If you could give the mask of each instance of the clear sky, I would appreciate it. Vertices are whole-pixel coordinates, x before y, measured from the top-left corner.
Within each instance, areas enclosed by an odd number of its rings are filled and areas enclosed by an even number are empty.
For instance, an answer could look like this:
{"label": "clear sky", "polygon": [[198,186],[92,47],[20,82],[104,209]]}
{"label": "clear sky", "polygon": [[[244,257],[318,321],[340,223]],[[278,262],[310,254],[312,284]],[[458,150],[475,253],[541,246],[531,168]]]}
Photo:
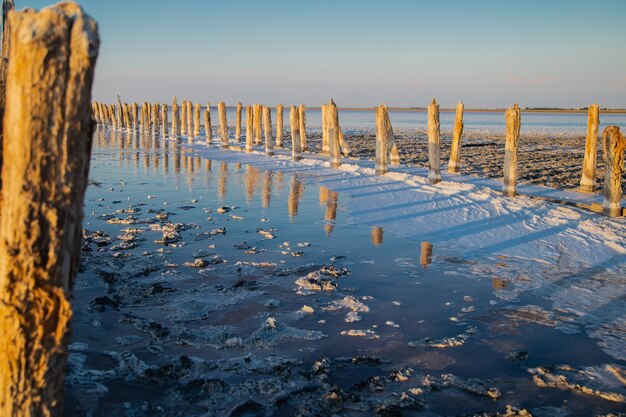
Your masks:
{"label": "clear sky", "polygon": [[[521,106],[581,107],[596,102],[603,107],[626,107],[626,0],[521,0],[517,1],[449,0],[445,1],[293,0],[286,1],[258,0],[81,0],[84,9],[99,22],[102,43],[96,73],[94,99],[112,102],[118,92],[125,101],[170,101],[173,95],[196,102],[261,103],[268,105],[303,103],[313,107],[333,97],[339,106],[373,106],[383,102],[393,106],[425,106],[435,97],[442,106],[453,106],[462,99],[468,107],[506,107],[517,101]],[[16,0],[17,9],[28,7],[41,8],[53,2],[42,0]]]}

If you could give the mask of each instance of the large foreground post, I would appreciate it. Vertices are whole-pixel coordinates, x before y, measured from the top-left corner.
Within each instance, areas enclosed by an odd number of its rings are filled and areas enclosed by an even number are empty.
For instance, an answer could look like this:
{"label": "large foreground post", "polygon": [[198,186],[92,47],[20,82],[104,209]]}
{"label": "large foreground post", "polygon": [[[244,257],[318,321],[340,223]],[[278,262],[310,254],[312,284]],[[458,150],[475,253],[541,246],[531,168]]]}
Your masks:
{"label": "large foreground post", "polygon": [[516,195],[517,166],[518,162],[517,153],[521,122],[521,115],[519,107],[516,103],[513,108],[507,109],[505,115],[506,127],[505,150],[504,169],[503,188],[503,192],[506,196],[511,197]]}
{"label": "large foreground post", "polygon": [[227,122],[226,111],[226,107],[224,102],[218,102],[218,113],[220,126],[220,130],[222,145],[223,148],[229,148],[228,137]]}
{"label": "large foreground post", "polygon": [[263,107],[264,128],[265,144],[265,152],[268,157],[274,155],[273,138],[272,132],[271,115],[271,109],[268,107]]}
{"label": "large foreground post", "polygon": [[439,111],[439,107],[434,98],[432,102],[428,107],[428,142],[429,168],[428,179],[431,184],[435,184],[441,181],[440,164],[440,132]]}
{"label": "large foreground post", "polygon": [[290,112],[290,126],[292,145],[292,158],[295,162],[301,160],[301,146],[299,130],[299,114],[297,106],[292,106]]}
{"label": "large foreground post", "polygon": [[588,110],[588,119],[586,141],[582,176],[580,182],[580,192],[593,192],[596,184],[597,145],[599,121],[599,106],[596,104],[592,104]]}
{"label": "large foreground post", "polygon": [[626,149],[626,138],[621,134],[619,126],[608,126],[603,133],[603,145],[605,165],[604,188],[603,210],[608,216],[613,217],[621,215],[621,201],[622,197],[621,180],[622,174],[624,167],[624,153]]}
{"label": "large foreground post", "polygon": [[464,106],[463,102],[458,102],[456,109],[456,115],[454,128],[453,132],[452,141],[450,152],[450,156],[448,166],[448,172],[453,173],[458,173],[460,169],[461,141],[462,143],[463,122]]}
{"label": "large foreground post", "polygon": [[31,9],[10,14],[12,47],[10,53],[7,82],[7,106],[4,122],[3,200],[0,215],[0,416],[59,417],[63,408],[63,390],[72,312],[70,302],[72,286],[78,268],[81,242],[84,192],[87,185],[91,146],[91,123],[89,107],[94,70],[99,44],[97,24],[75,3],[63,3],[37,12]]}
{"label": "large foreground post", "polygon": [[389,120],[387,112],[387,107],[385,104],[381,104],[376,111],[376,135],[375,158],[375,175],[384,175],[388,170],[388,152],[390,136],[393,132]]}

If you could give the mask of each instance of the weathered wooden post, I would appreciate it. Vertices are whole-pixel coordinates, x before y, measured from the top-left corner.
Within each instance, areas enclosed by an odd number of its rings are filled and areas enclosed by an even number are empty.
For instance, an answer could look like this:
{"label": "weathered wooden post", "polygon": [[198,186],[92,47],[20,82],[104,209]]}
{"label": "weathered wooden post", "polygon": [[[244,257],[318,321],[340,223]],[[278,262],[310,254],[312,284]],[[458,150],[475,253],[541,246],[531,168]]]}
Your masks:
{"label": "weathered wooden post", "polygon": [[271,118],[271,108],[264,106],[263,109],[264,126],[265,146],[265,152],[267,156],[274,156],[274,151],[273,140]]}
{"label": "weathered wooden post", "polygon": [[429,170],[428,179],[431,184],[435,184],[441,181],[440,166],[440,132],[439,111],[439,107],[434,98],[432,102],[428,107],[428,133],[429,155]]}
{"label": "weathered wooden post", "polygon": [[62,416],[64,384],[72,312],[70,302],[73,283],[78,270],[81,243],[84,193],[87,185],[92,137],[92,123],[89,110],[94,69],[99,46],[97,25],[76,3],[61,3],[38,12],[28,9],[10,14],[10,36],[12,44],[9,54],[6,91],[6,112],[4,116],[4,163],[2,167],[2,204],[0,210],[0,379],[0,415],[15,417]]}
{"label": "weathered wooden post", "polygon": [[451,146],[450,152],[450,156],[448,166],[448,173],[458,173],[460,169],[460,161],[462,137],[463,127],[464,127],[463,122],[464,106],[463,102],[458,102],[456,109],[456,114]]}
{"label": "weathered wooden post", "polygon": [[599,106],[596,104],[592,104],[588,110],[588,117],[586,141],[582,176],[580,182],[580,191],[583,192],[590,193],[594,191],[596,183],[597,148],[598,131],[599,123]]}
{"label": "weathered wooden post", "polygon": [[329,150],[328,130],[327,128],[328,124],[327,119],[328,113],[328,109],[326,104],[321,104],[321,111],[322,133],[322,147],[321,154],[328,154]]}
{"label": "weathered wooden post", "polygon": [[505,115],[506,126],[505,149],[504,169],[503,188],[503,192],[505,196],[512,197],[516,195],[517,171],[518,159],[517,154],[519,137],[521,125],[521,113],[518,105],[516,103],[513,108],[507,109]]}
{"label": "weathered wooden post", "polygon": [[152,123],[152,127],[155,133],[157,131],[160,123],[159,122],[159,117],[160,107],[158,104],[154,103],[151,106]]}
{"label": "weathered wooden post", "polygon": [[226,111],[226,107],[224,102],[218,102],[218,110],[220,126],[221,138],[223,148],[229,148],[228,138],[227,121]]}
{"label": "weathered wooden post", "polygon": [[138,108],[138,103],[134,102],[133,101],[131,115],[133,129],[136,130],[138,126],[137,127]]}
{"label": "weathered wooden post", "polygon": [[246,106],[246,138],[245,151],[248,153],[252,152],[253,148],[253,106]]}
{"label": "weathered wooden post", "polygon": [[186,100],[183,100],[181,104],[181,118],[180,122],[181,128],[181,136],[185,136],[187,133],[187,104]]}
{"label": "weathered wooden post", "polygon": [[604,213],[609,216],[614,217],[622,215],[622,209],[621,205],[622,195],[621,179],[624,166],[624,153],[626,150],[626,138],[621,134],[619,126],[609,126],[603,130],[603,145],[605,165],[604,186],[604,197],[602,205]]}
{"label": "weathered wooden post", "polygon": [[238,101],[236,109],[236,119],[235,136],[235,140],[238,144],[239,143],[241,138],[241,129],[242,109],[242,103]]}
{"label": "weathered wooden post", "polygon": [[329,141],[329,154],[330,166],[334,168],[341,166],[341,154],[339,136],[339,127],[338,110],[332,98],[327,108],[328,113],[326,118],[327,124],[327,129]]}
{"label": "weathered wooden post", "polygon": [[210,102],[207,102],[207,103],[204,115],[205,129],[205,134],[208,146],[211,143],[212,137],[212,128],[211,117]]}
{"label": "weathered wooden post", "polygon": [[163,103],[161,106],[161,115],[162,131],[162,135],[164,138],[167,137],[168,133],[168,108],[167,104]]}
{"label": "weathered wooden post", "polygon": [[284,109],[282,104],[278,104],[276,108],[276,147],[283,148],[283,115]]}
{"label": "weathered wooden post", "polygon": [[390,143],[393,142],[393,132],[388,114],[388,109],[385,104],[381,104],[376,111],[376,135],[375,158],[375,175],[383,175],[388,172],[388,168]]}
{"label": "weathered wooden post", "polygon": [[290,112],[290,126],[292,145],[292,158],[294,161],[298,161],[302,159],[301,154],[301,144],[299,132],[299,112],[297,106],[292,106]]}
{"label": "weathered wooden post", "polygon": [[308,148],[306,132],[306,108],[304,104],[300,104],[299,109],[299,132],[301,145],[301,149],[303,152],[307,152]]}
{"label": "weathered wooden post", "polygon": [[131,128],[130,127],[130,120],[129,107],[127,103],[123,103],[122,108],[123,117],[124,123],[124,127],[127,129]]}
{"label": "weathered wooden post", "polygon": [[117,95],[116,112],[116,116],[117,124],[116,128],[121,129],[122,125],[122,121],[123,117],[122,112],[122,106],[121,101],[119,95]]}
{"label": "weathered wooden post", "polygon": [[191,101],[186,101],[187,109],[187,126],[188,140],[190,141],[192,140],[194,136],[193,125],[193,105]]}
{"label": "weathered wooden post", "polygon": [[199,137],[200,135],[201,124],[200,123],[200,117],[201,107],[200,103],[196,103],[194,109],[194,137]]}
{"label": "weathered wooden post", "polygon": [[181,136],[180,135],[179,114],[179,107],[177,103],[177,98],[175,95],[172,100],[172,136],[177,137]]}
{"label": "weathered wooden post", "polygon": [[255,143],[256,145],[260,145],[262,142],[261,135],[262,137],[262,108],[263,106],[259,104],[254,104],[254,114],[253,119],[254,123]]}

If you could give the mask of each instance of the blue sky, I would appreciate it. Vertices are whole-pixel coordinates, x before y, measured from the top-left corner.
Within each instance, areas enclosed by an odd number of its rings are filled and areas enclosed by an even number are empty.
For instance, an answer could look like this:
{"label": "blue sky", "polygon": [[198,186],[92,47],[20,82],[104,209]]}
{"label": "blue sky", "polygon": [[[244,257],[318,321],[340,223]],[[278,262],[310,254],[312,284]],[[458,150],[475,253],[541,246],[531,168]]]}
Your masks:
{"label": "blue sky", "polygon": [[[596,102],[603,107],[626,107],[626,0],[462,1],[423,1],[315,0],[284,1],[204,0],[84,0],[78,2],[99,22],[102,41],[94,88],[94,98],[111,102],[118,93],[127,101],[170,101],[173,95],[201,102],[212,101],[275,104],[305,103],[311,106],[318,105],[332,97],[341,106],[372,106],[383,102],[393,106],[426,106],[434,96],[442,106],[452,106],[461,99],[469,107],[506,107],[517,101],[521,106],[580,107]],[[39,0],[15,0],[17,9],[28,7],[41,8],[52,2]]]}

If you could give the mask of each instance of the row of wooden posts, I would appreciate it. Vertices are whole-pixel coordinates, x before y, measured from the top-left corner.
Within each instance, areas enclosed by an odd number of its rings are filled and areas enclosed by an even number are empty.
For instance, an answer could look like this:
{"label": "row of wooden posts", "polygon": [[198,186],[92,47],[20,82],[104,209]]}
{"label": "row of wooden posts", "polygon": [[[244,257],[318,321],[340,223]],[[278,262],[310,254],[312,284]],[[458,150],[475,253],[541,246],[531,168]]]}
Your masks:
{"label": "row of wooden posts", "polygon": [[[118,128],[155,128],[160,125],[163,134],[168,135],[168,108],[166,104],[153,104],[143,103],[138,119],[138,103],[130,105],[121,102],[119,98],[116,106],[97,102],[93,103],[93,115],[97,122],[111,124]],[[611,216],[621,215],[621,175],[623,167],[623,156],[626,143],[617,126],[609,126],[603,133],[605,168],[603,212]],[[265,151],[267,155],[274,155],[274,147],[283,148],[283,104],[276,105],[276,139],[272,132],[271,107],[259,105],[246,106],[246,133],[245,152],[252,152],[253,144],[262,145],[262,134],[265,139]],[[503,194],[514,197],[517,193],[518,146],[521,126],[521,110],[517,104],[505,111],[505,150],[503,170]],[[400,165],[400,159],[387,107],[383,104],[376,109],[375,175],[385,175],[389,165]],[[350,149],[339,124],[338,109],[332,98],[329,103],[322,105],[322,153],[329,156],[331,168],[341,165],[341,153],[350,156]],[[580,188],[581,192],[593,192],[596,186],[597,144],[599,120],[599,107],[595,104],[589,107],[586,144]],[[200,104],[183,100],[181,114],[175,96],[172,103],[172,114],[171,135],[175,137],[187,136],[192,140],[200,135]],[[434,99],[428,107],[428,142],[429,168],[428,179],[433,184],[441,181],[441,174],[439,106]],[[308,151],[306,129],[306,109],[304,105],[290,107],[290,122],[293,160],[300,160],[303,152]],[[457,106],[448,166],[449,173],[458,173],[460,169],[464,106],[461,101]],[[218,105],[220,139],[223,148],[229,148],[229,139],[225,103],[221,101]],[[212,139],[210,104],[208,102],[203,116],[207,141]],[[238,102],[236,110],[235,142],[241,142],[241,126],[242,104]]]}

